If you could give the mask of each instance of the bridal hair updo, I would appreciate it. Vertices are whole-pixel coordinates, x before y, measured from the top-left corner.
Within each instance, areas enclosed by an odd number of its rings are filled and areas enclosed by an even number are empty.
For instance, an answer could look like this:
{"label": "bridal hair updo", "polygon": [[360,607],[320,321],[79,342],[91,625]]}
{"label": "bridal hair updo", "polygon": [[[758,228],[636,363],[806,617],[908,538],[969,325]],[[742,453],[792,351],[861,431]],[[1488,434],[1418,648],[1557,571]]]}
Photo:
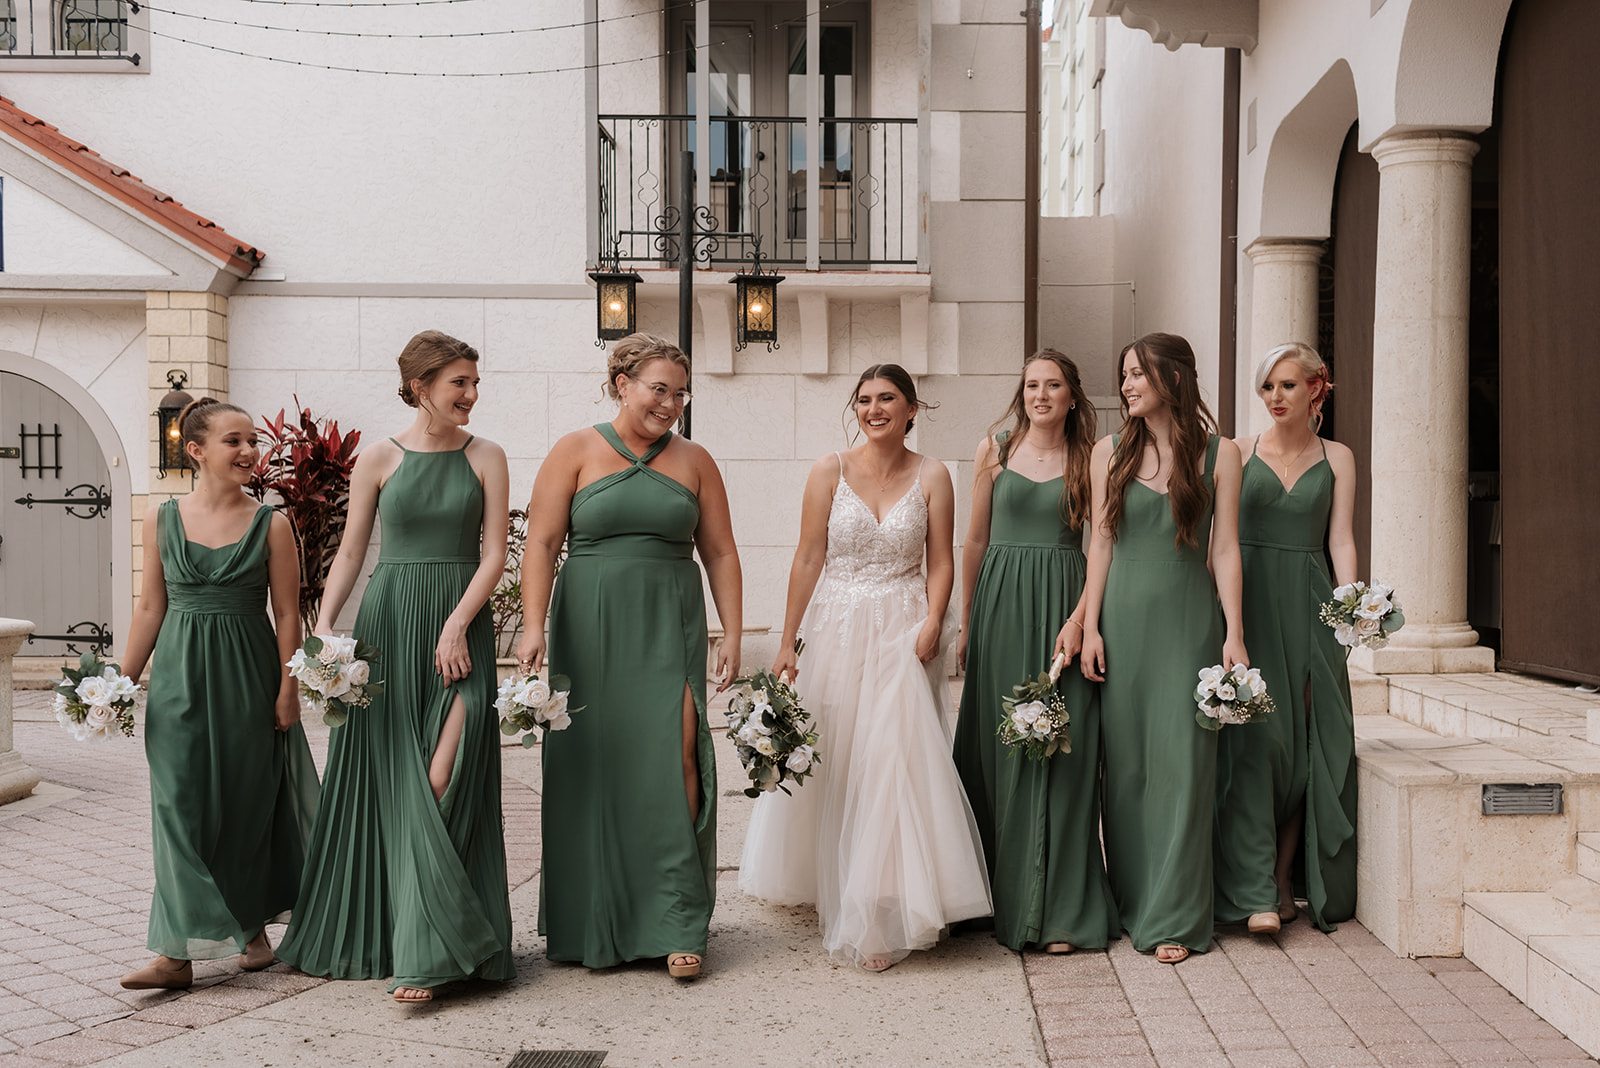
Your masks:
{"label": "bridal hair updo", "polygon": [[633,333],[617,341],[608,355],[605,392],[614,402],[620,399],[617,381],[618,376],[637,378],[644,365],[655,359],[667,359],[683,368],[692,385],[692,367],[690,359],[679,347],[658,336],[645,333]]}
{"label": "bridal hair updo", "polygon": [[448,365],[459,359],[465,359],[477,364],[480,355],[472,346],[465,342],[436,330],[426,330],[415,335],[405,346],[397,359],[401,380],[398,396],[410,407],[420,407],[420,400],[413,386],[414,382],[426,386]]}
{"label": "bridal hair updo", "polygon": [[887,381],[906,399],[912,410],[904,432],[908,435],[914,427],[916,413],[937,408],[938,403],[918,400],[915,383],[910,374],[900,365],[893,363],[883,363],[870,366],[862,372],[850,395],[845,408],[845,420],[847,427],[852,419],[857,398],[863,385],[870,380],[877,379]]}
{"label": "bridal hair updo", "polygon": [[[1179,335],[1152,332],[1127,345],[1117,356],[1116,379],[1120,395],[1126,354],[1134,353],[1149,386],[1168,409],[1171,417],[1170,436],[1173,467],[1169,475],[1168,495],[1177,532],[1176,546],[1197,546],[1196,529],[1212,498],[1199,469],[1211,435],[1217,432],[1216,422],[1200,395],[1195,355],[1188,341]],[[1130,415],[1125,394],[1121,397],[1124,423],[1110,462],[1106,499],[1105,527],[1114,542],[1124,509],[1126,495],[1137,474],[1147,448],[1155,449],[1155,438],[1143,418]]]}
{"label": "bridal hair updo", "polygon": [[1298,341],[1279,345],[1268,351],[1257,366],[1254,378],[1255,389],[1260,392],[1274,367],[1281,361],[1288,360],[1297,366],[1305,376],[1308,389],[1312,391],[1310,410],[1311,429],[1315,432],[1320,430],[1323,418],[1322,409],[1334,387],[1328,366],[1316,350],[1310,346]]}
{"label": "bridal hair updo", "polygon": [[237,413],[249,417],[249,413],[239,406],[210,397],[202,397],[192,401],[182,409],[178,421],[180,432],[180,445],[186,452],[188,443],[203,444],[209,435],[212,421],[218,416],[225,413]]}

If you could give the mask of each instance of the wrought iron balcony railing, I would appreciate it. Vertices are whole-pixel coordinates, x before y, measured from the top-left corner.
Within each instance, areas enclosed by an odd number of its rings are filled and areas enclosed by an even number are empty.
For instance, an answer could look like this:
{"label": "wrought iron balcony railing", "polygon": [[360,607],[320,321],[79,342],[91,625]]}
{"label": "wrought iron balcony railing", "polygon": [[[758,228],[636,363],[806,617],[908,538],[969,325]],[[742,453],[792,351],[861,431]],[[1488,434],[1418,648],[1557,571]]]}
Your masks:
{"label": "wrought iron balcony railing", "polygon": [[132,51],[129,16],[140,9],[132,0],[0,0],[0,58],[32,60],[102,58],[125,59],[137,65],[140,57]]}
{"label": "wrought iron balcony railing", "polygon": [[[807,124],[805,118],[711,116],[709,169],[705,175],[695,160],[695,184],[708,191],[709,203],[694,203],[701,230],[713,233],[701,256],[713,264],[738,264],[759,244],[765,261],[773,265],[855,269],[889,265],[916,266],[918,259],[916,119],[885,118],[822,118],[815,162],[807,159]],[[601,115],[600,122],[599,239],[603,257],[633,264],[670,263],[676,256],[675,222],[681,203],[679,151],[697,146],[693,116]]]}

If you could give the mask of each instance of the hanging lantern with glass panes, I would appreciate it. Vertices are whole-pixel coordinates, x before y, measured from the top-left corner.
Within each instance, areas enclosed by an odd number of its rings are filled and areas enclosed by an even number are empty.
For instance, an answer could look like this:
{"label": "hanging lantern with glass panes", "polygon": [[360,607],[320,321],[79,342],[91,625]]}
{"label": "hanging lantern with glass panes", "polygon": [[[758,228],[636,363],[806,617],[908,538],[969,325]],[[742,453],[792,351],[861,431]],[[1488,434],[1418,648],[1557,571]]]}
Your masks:
{"label": "hanging lantern with glass panes", "polygon": [[174,369],[168,372],[166,377],[171,389],[160,401],[155,413],[158,421],[159,446],[158,451],[158,477],[163,478],[169,471],[178,472],[192,469],[182,447],[180,417],[184,409],[192,402],[193,398],[181,388],[187,383],[187,375],[182,370]]}
{"label": "hanging lantern with glass panes", "polygon": [[751,254],[753,265],[752,271],[737,273],[731,281],[736,287],[736,348],[742,350],[751,344],[765,343],[769,351],[778,346],[778,335],[776,309],[777,289],[784,277],[761,269],[762,255],[758,246]]}

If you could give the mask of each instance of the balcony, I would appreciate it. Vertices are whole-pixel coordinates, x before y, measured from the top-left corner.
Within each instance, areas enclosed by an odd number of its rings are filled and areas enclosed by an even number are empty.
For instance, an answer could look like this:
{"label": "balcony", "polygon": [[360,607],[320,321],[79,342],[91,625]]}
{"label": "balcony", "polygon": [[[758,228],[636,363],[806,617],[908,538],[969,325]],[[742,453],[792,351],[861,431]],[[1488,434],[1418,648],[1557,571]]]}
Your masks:
{"label": "balcony", "polygon": [[[694,167],[696,225],[707,238],[699,242],[698,258],[709,267],[745,265],[758,243],[765,265],[820,270],[918,269],[921,228],[918,219],[918,132],[915,118],[822,118],[814,132],[802,117],[709,116],[706,151],[709,167]],[[676,262],[681,175],[680,151],[696,149],[696,120],[690,115],[599,115],[599,245],[602,257],[637,267],[664,267]]]}
{"label": "balcony", "polygon": [[128,0],[0,0],[0,65],[9,70],[39,70],[102,69],[108,61],[135,69],[141,65],[140,48],[148,48],[148,15],[142,5]]}

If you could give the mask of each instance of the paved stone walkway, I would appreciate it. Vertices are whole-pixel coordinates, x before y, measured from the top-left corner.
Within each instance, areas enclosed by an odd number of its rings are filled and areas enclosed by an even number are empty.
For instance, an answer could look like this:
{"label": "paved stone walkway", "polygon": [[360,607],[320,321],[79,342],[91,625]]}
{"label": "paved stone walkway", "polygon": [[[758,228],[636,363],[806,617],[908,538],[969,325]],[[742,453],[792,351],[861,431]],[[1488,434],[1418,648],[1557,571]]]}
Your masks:
{"label": "paved stone walkway", "polygon": [[[739,896],[732,871],[750,809],[729,753],[720,751],[722,880],[705,980],[674,986],[644,965],[597,973],[545,963],[534,928],[539,786],[537,754],[507,747],[504,799],[520,979],[509,988],[469,984],[428,1010],[409,1013],[385,1002],[382,983],[326,983],[278,966],[263,973],[242,974],[231,960],[197,965],[195,989],[183,994],[121,991],[116,978],[149,959],[143,943],[150,885],[148,786],[139,743],[73,744],[48,717],[45,694],[18,692],[17,747],[47,780],[34,798],[0,808],[0,1068],[89,1064],[438,1064],[505,1065],[519,1048],[607,1049],[606,1068],[663,1064],[926,1064],[1207,1068],[1211,1066],[1518,1065],[1572,1068],[1596,1063],[1465,960],[1399,960],[1356,923],[1327,937],[1301,919],[1272,941],[1226,931],[1211,952],[1168,968],[1118,942],[1109,953],[1016,957],[979,933],[958,937],[877,977],[833,965],[819,950],[810,909],[771,909]],[[320,763],[327,731],[315,724],[312,745]]]}

